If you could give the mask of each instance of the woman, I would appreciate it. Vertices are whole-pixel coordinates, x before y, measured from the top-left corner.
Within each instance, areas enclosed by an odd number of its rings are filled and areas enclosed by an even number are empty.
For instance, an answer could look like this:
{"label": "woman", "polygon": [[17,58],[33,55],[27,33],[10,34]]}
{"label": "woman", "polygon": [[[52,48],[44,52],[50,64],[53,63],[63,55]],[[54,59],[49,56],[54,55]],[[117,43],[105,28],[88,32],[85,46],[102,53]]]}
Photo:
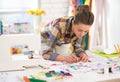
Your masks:
{"label": "woman", "polygon": [[[55,20],[54,20],[45,26],[43,30],[42,29],[41,34],[43,38],[44,40],[45,38],[45,44],[47,45],[46,49],[44,49],[42,54],[44,59],[56,61],[60,61],[72,63],[81,61],[84,62],[88,62],[89,60],[87,54],[85,52],[85,46],[86,48],[84,37],[85,39],[85,37],[88,33],[90,28],[93,23],[94,19],[94,17],[93,13],[89,10],[89,6],[87,5],[81,5],[77,7],[76,11],[75,16],[67,17],[62,17]],[[71,53],[68,55],[62,54],[58,54],[55,49],[56,46],[61,46],[65,44],[70,44],[71,46]]]}

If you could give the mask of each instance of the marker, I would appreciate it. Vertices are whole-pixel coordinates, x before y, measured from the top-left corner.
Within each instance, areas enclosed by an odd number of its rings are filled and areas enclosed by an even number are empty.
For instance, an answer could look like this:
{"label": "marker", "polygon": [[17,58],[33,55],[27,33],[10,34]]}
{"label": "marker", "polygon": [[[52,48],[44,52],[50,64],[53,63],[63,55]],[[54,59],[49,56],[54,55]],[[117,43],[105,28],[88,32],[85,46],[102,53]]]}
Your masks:
{"label": "marker", "polygon": [[55,80],[59,80],[63,79],[63,75],[61,75],[55,78],[53,79]]}
{"label": "marker", "polygon": [[44,80],[34,78],[30,78],[28,79],[32,82],[46,82],[48,81]]}
{"label": "marker", "polygon": [[112,73],[112,67],[109,67],[109,73]]}
{"label": "marker", "polygon": [[23,78],[25,82],[30,82],[30,81],[27,76],[24,76]]}
{"label": "marker", "polygon": [[71,66],[69,67],[75,70],[77,70],[77,67],[75,66]]}

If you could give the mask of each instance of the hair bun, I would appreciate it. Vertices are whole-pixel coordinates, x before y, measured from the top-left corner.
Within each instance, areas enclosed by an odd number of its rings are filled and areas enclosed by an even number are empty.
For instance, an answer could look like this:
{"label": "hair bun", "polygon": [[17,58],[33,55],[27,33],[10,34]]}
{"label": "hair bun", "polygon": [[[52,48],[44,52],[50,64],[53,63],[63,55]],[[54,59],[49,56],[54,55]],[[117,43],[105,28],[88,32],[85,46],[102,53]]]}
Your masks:
{"label": "hair bun", "polygon": [[87,11],[89,11],[89,6],[87,5],[79,5],[76,10],[78,12],[82,10]]}
{"label": "hair bun", "polygon": [[94,20],[94,16],[92,12],[90,10],[88,5],[79,5],[76,10],[75,15],[74,23],[77,24],[82,23],[88,25],[92,25]]}

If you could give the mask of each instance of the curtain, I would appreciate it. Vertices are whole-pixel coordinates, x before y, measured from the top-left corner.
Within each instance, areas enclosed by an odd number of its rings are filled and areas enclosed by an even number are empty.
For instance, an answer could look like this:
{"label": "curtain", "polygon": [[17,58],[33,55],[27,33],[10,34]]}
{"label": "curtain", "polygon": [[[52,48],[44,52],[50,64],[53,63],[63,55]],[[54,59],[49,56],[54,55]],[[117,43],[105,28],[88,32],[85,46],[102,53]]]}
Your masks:
{"label": "curtain", "polygon": [[102,19],[103,21],[102,17],[104,5],[103,2],[105,0],[93,0],[92,3],[92,11],[94,14],[94,22],[91,28],[89,33],[90,39],[90,50],[93,50],[98,46],[103,44],[102,40],[103,38],[103,32]]}

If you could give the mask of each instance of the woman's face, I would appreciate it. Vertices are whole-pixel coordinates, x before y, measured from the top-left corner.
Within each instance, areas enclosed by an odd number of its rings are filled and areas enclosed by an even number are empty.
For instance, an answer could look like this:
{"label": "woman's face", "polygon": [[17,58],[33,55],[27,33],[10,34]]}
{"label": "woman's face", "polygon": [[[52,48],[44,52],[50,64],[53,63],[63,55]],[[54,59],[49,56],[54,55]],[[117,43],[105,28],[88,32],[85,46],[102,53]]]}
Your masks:
{"label": "woman's face", "polygon": [[88,33],[91,26],[90,25],[86,25],[81,23],[79,24],[74,24],[73,22],[72,26],[72,30],[78,38],[81,38]]}

